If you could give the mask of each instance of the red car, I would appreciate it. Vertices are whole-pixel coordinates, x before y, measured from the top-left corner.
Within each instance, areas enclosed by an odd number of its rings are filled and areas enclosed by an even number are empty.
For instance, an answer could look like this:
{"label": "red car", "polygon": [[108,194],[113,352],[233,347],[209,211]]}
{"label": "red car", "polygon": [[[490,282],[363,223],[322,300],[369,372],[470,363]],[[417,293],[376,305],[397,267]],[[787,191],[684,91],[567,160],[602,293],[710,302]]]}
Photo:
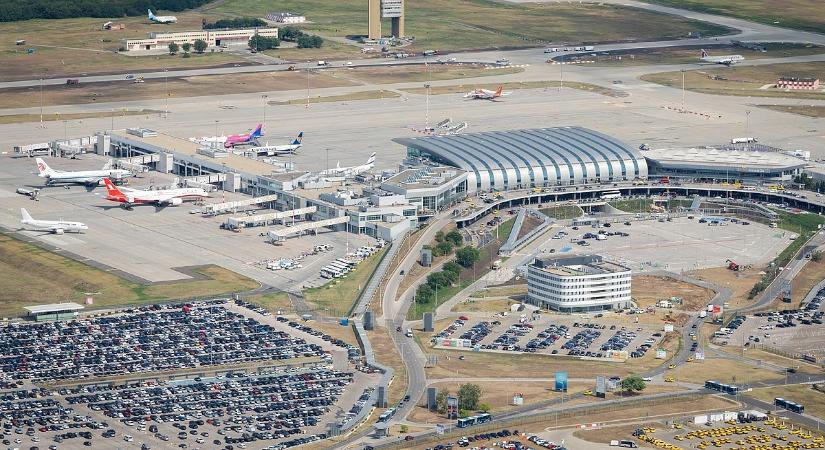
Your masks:
{"label": "red car", "polygon": [[465,321],[469,320],[467,316],[459,316],[459,320]]}

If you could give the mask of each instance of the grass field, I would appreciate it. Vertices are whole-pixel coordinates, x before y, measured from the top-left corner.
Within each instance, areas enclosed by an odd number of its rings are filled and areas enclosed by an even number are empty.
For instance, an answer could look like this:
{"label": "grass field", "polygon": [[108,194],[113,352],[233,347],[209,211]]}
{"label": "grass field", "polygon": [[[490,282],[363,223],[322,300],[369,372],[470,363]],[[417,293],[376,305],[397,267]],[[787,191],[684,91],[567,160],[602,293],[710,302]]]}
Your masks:
{"label": "grass field", "polygon": [[455,305],[452,309],[453,312],[487,312],[494,313],[510,310],[510,305],[517,303],[515,300],[505,299],[483,299],[470,298],[461,303]]}
{"label": "grass field", "polygon": [[508,67],[486,69],[482,66],[473,64],[465,65],[454,65],[429,64],[425,65],[382,67],[364,67],[334,72],[334,75],[355,81],[370,84],[382,84],[435,81],[505,75],[524,72],[524,68]]}
{"label": "grass field", "polygon": [[[682,37],[691,31],[698,31],[705,35],[723,34],[726,30],[711,24],[619,6],[588,4],[513,4],[482,0],[457,0],[446,2],[435,0],[414,0],[406,3],[406,35],[416,37],[411,49],[419,51],[434,48],[444,51],[491,48],[521,47],[551,42],[579,42],[674,39]],[[312,20],[304,28],[328,36],[365,35],[367,30],[367,3],[359,0],[342,0],[335,2],[320,0],[232,0],[218,3],[214,8],[207,8],[210,12],[233,15],[243,10],[244,14],[262,15],[275,10],[299,11]]]}
{"label": "grass field", "polygon": [[[491,86],[482,86],[493,89],[501,85],[505,90],[534,89],[558,89],[560,86],[560,81],[549,80],[549,81],[510,82],[502,83],[491,83]],[[623,97],[627,95],[624,91],[581,82],[565,81],[564,88],[568,88],[591,92],[611,97]],[[430,87],[430,95],[455,94],[463,94],[479,86],[475,84],[461,85],[439,86]],[[426,88],[409,88],[401,90],[409,93],[423,95],[426,93]]]}
{"label": "grass field", "polygon": [[759,107],[780,112],[785,112],[809,117],[820,118],[825,117],[825,106],[811,105],[756,105]]}
{"label": "grass field", "polygon": [[[650,49],[641,49],[625,52],[613,52],[609,55],[599,54],[595,57],[587,55],[579,59],[594,60],[596,66],[634,66],[664,64],[684,64],[699,63],[700,50],[698,46]],[[788,43],[763,43],[767,51],[763,52],[737,46],[720,46],[707,48],[710,56],[734,54],[742,55],[748,60],[809,55],[825,53],[825,48],[812,45]]]}
{"label": "grass field", "polygon": [[[117,18],[112,21],[127,25],[125,30],[101,30],[101,25],[107,19],[83,18],[48,20],[43,19],[0,23],[0,57],[4,70],[0,72],[0,81],[37,78],[56,78],[83,74],[118,73],[129,70],[143,71],[168,68],[201,67],[219,66],[245,62],[241,56],[227,53],[207,53],[186,58],[179,55],[132,56],[128,53],[115,53],[124,38],[145,38],[150,31],[179,31],[200,29],[202,17],[211,20],[216,16],[201,13],[188,12],[175,14],[179,20],[176,24],[162,25],[152,24],[144,17]],[[28,42],[23,46],[15,46],[15,40],[24,39]],[[27,48],[35,48],[35,54],[26,54]]]}
{"label": "grass field", "polygon": [[820,2],[809,0],[783,0],[779,3],[775,0],[728,0],[724,1],[712,0],[645,0],[646,2],[720,15],[731,16],[750,21],[755,21],[787,28],[794,28],[817,32],[821,32],[825,27],[825,13]]}
{"label": "grass field", "polygon": [[[758,66],[745,66],[721,68],[706,68],[699,70],[690,70],[685,72],[685,88],[691,91],[709,94],[743,96],[768,97],[779,97],[813,99],[825,99],[825,91],[788,91],[771,88],[761,89],[765,85],[775,83],[780,76],[789,76],[822,78],[825,71],[825,62],[805,62],[803,63],[793,63],[773,64]],[[682,72],[674,71],[645,75],[641,76],[642,80],[677,88],[681,88],[682,78]]]}
{"label": "grass field", "polygon": [[[309,103],[315,104],[316,103],[343,102],[350,101],[371,100],[389,98],[396,98],[401,96],[397,92],[384,90],[370,90],[368,91],[361,91],[348,94],[329,96],[317,96],[309,98]],[[306,98],[298,98],[285,101],[270,101],[269,105],[304,105],[308,102]]]}
{"label": "grass field", "polygon": [[582,209],[577,205],[564,205],[541,209],[540,212],[551,218],[563,220],[572,219],[582,216],[584,214]]}
{"label": "grass field", "polygon": [[527,294],[527,283],[521,283],[523,284],[510,285],[498,287],[492,287],[488,289],[481,290],[471,295],[471,298],[498,297],[502,297]]}
{"label": "grass field", "polygon": [[27,305],[71,301],[83,301],[86,292],[100,292],[94,295],[95,307],[110,307],[181,298],[210,296],[253,289],[260,286],[257,282],[216,266],[205,266],[194,270],[206,279],[145,286],[125,280],[113,274],[92,267],[16,239],[6,234],[0,234],[0,316],[9,317],[24,314],[22,307]]}
{"label": "grass field", "polygon": [[719,382],[735,384],[746,384],[761,381],[780,379],[783,375],[773,371],[762,368],[755,368],[749,365],[731,359],[709,358],[703,361],[696,361],[679,366],[672,370],[667,371],[665,375],[673,376],[677,381],[701,384],[711,378]]}
{"label": "grass field", "polygon": [[278,311],[290,312],[294,312],[292,305],[286,292],[263,294],[246,297],[244,300],[261,306],[274,313]]}
{"label": "grass field", "polygon": [[658,205],[664,205],[665,209],[669,211],[676,211],[680,206],[684,207],[688,207],[692,204],[692,200],[671,200],[655,201],[651,199],[629,199],[627,200],[617,200],[609,202],[610,205],[622,211],[636,213],[645,213],[651,211],[651,207],[654,203]]}
{"label": "grass field", "polygon": [[321,310],[325,311],[325,315],[335,317],[344,316],[348,313],[361,291],[366,285],[387,249],[384,248],[365,259],[352,271],[344,277],[332,281],[320,287],[307,289],[303,292],[305,301]]}
{"label": "grass field", "polygon": [[[103,117],[121,117],[137,115],[159,114],[163,111],[143,109],[135,110],[121,109],[110,112],[71,113],[63,114],[56,113],[54,114],[44,114],[42,117],[43,121],[78,120]],[[36,122],[40,121],[40,115],[36,114],[13,114],[11,115],[0,115],[0,124],[22,123],[29,122]]]}
{"label": "grass field", "polygon": [[825,218],[816,214],[804,213],[796,214],[792,214],[782,211],[777,211],[779,215],[777,223],[778,227],[797,234],[800,236],[796,239],[778,255],[776,259],[778,265],[784,266],[805,243],[813,234],[817,232],[819,226],[825,225]]}
{"label": "grass field", "polygon": [[[46,86],[43,90],[43,101],[45,105],[68,105],[164,98],[167,92],[171,98],[182,97],[211,96],[269,91],[305,90],[307,85],[307,72],[283,72],[247,73],[223,75],[210,75],[190,77],[149,79],[139,84],[128,81],[84,84],[74,87],[62,85],[54,86]],[[0,108],[35,107],[39,101],[40,87],[3,89],[0,98]],[[317,88],[347,86],[355,84],[344,80],[338,79],[310,71],[309,80],[311,89]]]}
{"label": "grass field", "polygon": [[805,413],[817,417],[821,419],[825,418],[825,394],[812,388],[810,385],[786,385],[754,389],[746,395],[771,404],[773,404],[775,398],[779,397],[805,405]]}

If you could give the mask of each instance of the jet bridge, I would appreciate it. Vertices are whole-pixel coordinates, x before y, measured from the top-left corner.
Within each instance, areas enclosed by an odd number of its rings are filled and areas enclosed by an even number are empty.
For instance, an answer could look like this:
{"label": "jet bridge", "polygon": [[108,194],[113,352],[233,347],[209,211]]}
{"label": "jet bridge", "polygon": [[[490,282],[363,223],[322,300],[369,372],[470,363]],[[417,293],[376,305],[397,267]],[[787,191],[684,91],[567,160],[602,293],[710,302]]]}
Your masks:
{"label": "jet bridge", "polygon": [[299,217],[303,215],[315,213],[318,209],[314,206],[310,206],[302,208],[271,213],[243,216],[230,217],[226,219],[225,226],[228,229],[237,229],[254,226],[261,226],[280,221],[293,217]]}
{"label": "jet bridge", "polygon": [[281,243],[291,236],[299,236],[308,231],[314,231],[326,227],[342,224],[349,222],[350,218],[345,216],[311,222],[306,222],[294,225],[294,226],[268,231],[268,238],[270,242],[277,245]]}
{"label": "jet bridge", "polygon": [[278,194],[270,194],[272,195],[267,195],[243,200],[205,205],[201,210],[204,215],[216,215],[228,212],[235,212],[239,208],[277,201],[278,197]]}

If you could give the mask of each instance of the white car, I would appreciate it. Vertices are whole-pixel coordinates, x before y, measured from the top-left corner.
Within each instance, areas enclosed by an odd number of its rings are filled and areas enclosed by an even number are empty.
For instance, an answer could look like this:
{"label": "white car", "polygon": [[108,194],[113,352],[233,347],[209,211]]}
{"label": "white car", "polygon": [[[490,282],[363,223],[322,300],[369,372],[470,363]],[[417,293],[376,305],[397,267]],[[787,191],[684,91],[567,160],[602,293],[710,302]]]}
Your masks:
{"label": "white car", "polygon": [[642,377],[643,381],[647,382],[651,382],[653,381],[652,377]]}
{"label": "white car", "polygon": [[132,436],[127,434],[123,436],[123,440],[127,442],[131,442],[135,439]]}

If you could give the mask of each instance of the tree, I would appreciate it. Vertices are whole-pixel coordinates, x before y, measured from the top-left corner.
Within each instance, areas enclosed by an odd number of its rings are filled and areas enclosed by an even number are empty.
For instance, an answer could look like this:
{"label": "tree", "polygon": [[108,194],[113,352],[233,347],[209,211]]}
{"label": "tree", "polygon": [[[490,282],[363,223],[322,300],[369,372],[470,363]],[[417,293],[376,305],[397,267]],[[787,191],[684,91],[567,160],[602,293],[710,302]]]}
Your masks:
{"label": "tree", "polygon": [[295,42],[299,37],[306,36],[302,31],[295,27],[287,26],[279,29],[279,35],[282,40]]}
{"label": "tree", "polygon": [[811,254],[811,258],[814,262],[818,262],[822,260],[823,253],[819,250],[816,250]]}
{"label": "tree", "polygon": [[461,233],[456,230],[453,230],[447,233],[445,237],[447,241],[451,242],[455,247],[460,247],[463,243],[463,237]]}
{"label": "tree", "polygon": [[489,404],[485,403],[480,403],[478,406],[478,411],[485,413],[487,413],[489,412],[491,408]]}
{"label": "tree", "polygon": [[452,285],[456,283],[459,279],[459,274],[455,272],[443,270],[440,273],[443,275],[448,285]]}
{"label": "tree", "polygon": [[185,53],[189,53],[191,49],[192,45],[188,42],[184,43],[183,43],[181,47],[182,49]]}
{"label": "tree", "polygon": [[419,286],[416,291],[416,302],[420,304],[425,304],[431,302],[433,298],[435,292],[430,286],[430,285],[425,283]]}
{"label": "tree", "polygon": [[444,288],[450,284],[449,280],[447,278],[443,272],[434,272],[427,276],[427,283],[431,288],[436,289]]}
{"label": "tree", "polygon": [[454,261],[449,261],[442,266],[442,270],[445,272],[452,272],[458,275],[461,271],[461,266],[457,263]]}
{"label": "tree", "polygon": [[407,433],[409,431],[409,427],[405,424],[402,424],[399,429],[399,432],[403,434],[403,433]]}
{"label": "tree", "polygon": [[442,414],[446,414],[447,410],[447,397],[449,397],[449,391],[444,390],[437,393],[436,400],[436,411]]}
{"label": "tree", "polygon": [[466,246],[456,251],[456,262],[463,267],[468,268],[472,267],[480,258],[480,254],[479,250],[471,246]]}
{"label": "tree", "polygon": [[277,48],[280,44],[279,38],[272,37],[262,36],[257,33],[251,37],[248,43],[249,48],[258,51]]}
{"label": "tree", "polygon": [[204,19],[203,29],[214,29],[237,28],[245,28],[264,27],[268,24],[261,19],[253,17],[239,17],[241,18],[221,19],[213,23],[206,23]]}
{"label": "tree", "polygon": [[194,51],[201,54],[207,49],[208,45],[206,41],[199,39],[194,41]]}
{"label": "tree", "polygon": [[177,43],[173,42],[170,42],[168,46],[169,53],[172,55],[176,54],[179,50],[179,47]]}
{"label": "tree", "polygon": [[453,245],[449,242],[445,240],[445,241],[440,242],[436,245],[436,249],[437,249],[440,255],[446,255],[450,254],[453,250]]}
{"label": "tree", "polygon": [[479,385],[470,383],[460,385],[458,393],[459,403],[459,409],[474,410],[477,408],[479,399],[481,395],[481,389]]}
{"label": "tree", "polygon": [[645,389],[646,385],[644,381],[640,375],[632,374],[625,378],[621,382],[621,386],[623,390],[629,393],[635,392],[639,392]]}
{"label": "tree", "polygon": [[297,48],[321,48],[323,44],[323,38],[315,35],[311,36],[304,35],[297,38]]}
{"label": "tree", "polygon": [[438,231],[435,235],[435,241],[438,243],[443,242],[445,239],[446,234],[442,231]]}

